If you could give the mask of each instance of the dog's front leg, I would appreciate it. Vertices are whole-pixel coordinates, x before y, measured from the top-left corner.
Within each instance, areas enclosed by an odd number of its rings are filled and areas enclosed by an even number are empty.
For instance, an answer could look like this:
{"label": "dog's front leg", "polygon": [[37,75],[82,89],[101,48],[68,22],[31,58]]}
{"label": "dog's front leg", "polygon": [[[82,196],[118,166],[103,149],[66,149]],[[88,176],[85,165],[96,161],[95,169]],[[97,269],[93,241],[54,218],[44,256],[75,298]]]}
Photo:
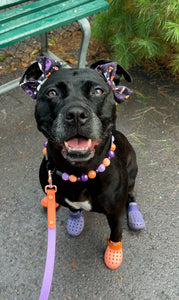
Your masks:
{"label": "dog's front leg", "polygon": [[108,222],[111,230],[110,238],[108,241],[108,245],[104,255],[104,260],[107,267],[111,269],[117,269],[121,264],[123,259],[122,242],[122,219],[123,219],[121,214],[114,214],[110,215],[107,215]]}
{"label": "dog's front leg", "polygon": [[111,230],[110,239],[110,240],[114,242],[118,242],[122,240],[122,224],[123,216],[118,214],[110,214],[112,215],[107,215],[108,224],[109,224]]}

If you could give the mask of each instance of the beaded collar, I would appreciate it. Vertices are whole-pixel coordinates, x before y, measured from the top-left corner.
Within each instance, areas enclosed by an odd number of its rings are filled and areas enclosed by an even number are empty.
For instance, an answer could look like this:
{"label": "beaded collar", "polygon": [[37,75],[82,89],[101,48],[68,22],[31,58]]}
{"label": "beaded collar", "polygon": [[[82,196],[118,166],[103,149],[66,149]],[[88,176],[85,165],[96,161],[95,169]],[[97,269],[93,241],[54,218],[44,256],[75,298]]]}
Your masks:
{"label": "beaded collar", "polygon": [[[87,179],[93,179],[96,177],[97,173],[101,173],[105,171],[106,167],[108,167],[110,164],[110,160],[115,156],[115,152],[116,146],[114,143],[114,136],[112,136],[112,140],[110,149],[108,153],[108,157],[104,158],[102,162],[98,167],[96,170],[90,170],[87,174],[83,174],[79,177],[78,177],[74,175],[70,175],[67,173],[56,170],[56,174],[60,176],[61,176],[62,180],[66,181],[75,182],[85,182],[89,180]],[[47,140],[44,144],[43,154],[44,154],[46,160],[48,160],[47,149],[47,142],[48,144]]]}

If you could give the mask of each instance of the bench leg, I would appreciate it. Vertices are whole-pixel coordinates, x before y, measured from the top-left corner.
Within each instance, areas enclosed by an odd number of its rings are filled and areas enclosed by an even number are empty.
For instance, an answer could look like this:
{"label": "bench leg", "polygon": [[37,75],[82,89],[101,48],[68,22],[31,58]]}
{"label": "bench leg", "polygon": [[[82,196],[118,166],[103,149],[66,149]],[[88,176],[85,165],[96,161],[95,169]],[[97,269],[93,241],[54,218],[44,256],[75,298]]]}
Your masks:
{"label": "bench leg", "polygon": [[[81,29],[82,33],[82,38],[79,52],[78,59],[78,66],[79,68],[83,68],[85,67],[86,59],[87,52],[89,44],[91,33],[91,29],[89,21],[85,18],[82,19],[77,21]],[[44,33],[40,35],[41,45],[41,53],[46,56],[51,58],[62,62],[65,67],[67,67],[69,66],[51,52],[48,49],[48,44],[47,33]]]}
{"label": "bench leg", "polygon": [[48,42],[47,33],[44,33],[40,35],[41,47],[40,55],[41,54],[45,56],[58,61],[62,63],[63,65],[63,67],[67,68],[71,67],[68,64],[54,54],[50,51],[48,49]]}
{"label": "bench leg", "polygon": [[79,52],[78,61],[78,67],[80,68],[84,68],[86,63],[86,59],[87,53],[88,48],[91,34],[91,29],[89,21],[85,18],[84,18],[80,20],[79,19],[78,23],[81,29],[82,33],[82,37],[81,44]]}
{"label": "bench leg", "polygon": [[41,48],[41,54],[43,54],[43,53],[48,51],[48,42],[47,33],[45,32],[44,34],[43,32],[40,36]]}
{"label": "bench leg", "polygon": [[7,92],[19,86],[19,83],[21,78],[20,77],[7,83],[0,86],[0,95],[2,95],[2,94]]}

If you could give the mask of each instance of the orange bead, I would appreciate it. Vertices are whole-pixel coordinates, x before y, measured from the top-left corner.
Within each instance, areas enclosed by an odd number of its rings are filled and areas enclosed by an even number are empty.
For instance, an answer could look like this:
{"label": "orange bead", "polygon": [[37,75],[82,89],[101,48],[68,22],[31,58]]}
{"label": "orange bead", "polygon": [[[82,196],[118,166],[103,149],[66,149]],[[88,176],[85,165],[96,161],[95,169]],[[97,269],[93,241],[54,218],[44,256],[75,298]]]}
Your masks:
{"label": "orange bead", "polygon": [[45,147],[43,150],[43,154],[46,155],[47,155],[47,149]]}
{"label": "orange bead", "polygon": [[69,177],[69,181],[72,182],[76,182],[77,181],[77,177],[73,175],[70,175]]}
{"label": "orange bead", "polygon": [[91,180],[92,179],[96,177],[96,172],[93,170],[92,170],[88,172],[88,176]]}
{"label": "orange bead", "polygon": [[103,165],[107,167],[108,166],[110,165],[110,160],[107,158],[105,158],[102,163],[103,163]]}
{"label": "orange bead", "polygon": [[109,150],[115,151],[116,147],[117,146],[113,143],[112,142],[111,149]]}

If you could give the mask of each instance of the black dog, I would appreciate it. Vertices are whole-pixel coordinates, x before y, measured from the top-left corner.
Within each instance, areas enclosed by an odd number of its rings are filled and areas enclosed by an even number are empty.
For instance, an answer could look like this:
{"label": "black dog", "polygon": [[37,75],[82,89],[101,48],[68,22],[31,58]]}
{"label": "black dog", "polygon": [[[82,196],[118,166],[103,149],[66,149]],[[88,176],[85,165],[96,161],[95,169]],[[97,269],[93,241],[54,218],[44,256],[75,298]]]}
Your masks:
{"label": "black dog", "polygon": [[[48,141],[47,148],[47,153],[42,162],[40,169],[40,181],[43,189],[48,183],[48,169],[53,171],[53,184],[57,185],[56,201],[61,205],[68,207],[70,211],[67,230],[72,235],[78,235],[83,230],[83,218],[81,209],[103,213],[106,215],[111,231],[105,255],[105,264],[112,269],[116,269],[122,263],[122,227],[123,215],[126,205],[128,210],[129,224],[132,229],[140,229],[144,227],[144,222],[135,202],[133,192],[137,170],[136,156],[134,150],[124,135],[115,129],[116,111],[115,100],[122,103],[132,91],[124,87],[118,86],[122,74],[127,81],[131,81],[131,76],[120,66],[115,63],[102,60],[85,69],[72,68],[66,69],[61,67],[60,63],[41,56],[25,73],[20,84],[25,91],[33,98],[37,98],[35,113],[38,129],[44,134]],[[139,219],[138,224],[133,224],[134,217]]]}

